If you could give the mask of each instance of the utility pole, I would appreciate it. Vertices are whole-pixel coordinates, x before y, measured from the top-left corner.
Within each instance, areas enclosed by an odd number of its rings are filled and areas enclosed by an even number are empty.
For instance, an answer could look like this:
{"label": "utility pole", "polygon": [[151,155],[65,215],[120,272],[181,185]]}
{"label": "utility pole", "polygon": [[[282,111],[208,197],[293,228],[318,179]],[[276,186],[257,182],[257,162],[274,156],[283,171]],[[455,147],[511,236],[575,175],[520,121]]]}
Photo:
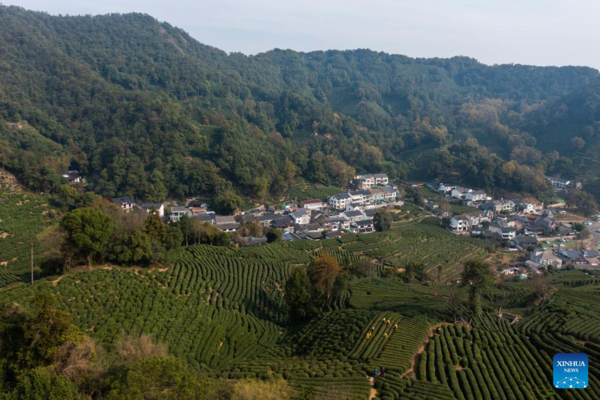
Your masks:
{"label": "utility pole", "polygon": [[31,285],[35,284],[34,283],[34,266],[33,249],[33,245],[34,247],[33,241],[31,241],[30,246],[30,265],[31,281]]}

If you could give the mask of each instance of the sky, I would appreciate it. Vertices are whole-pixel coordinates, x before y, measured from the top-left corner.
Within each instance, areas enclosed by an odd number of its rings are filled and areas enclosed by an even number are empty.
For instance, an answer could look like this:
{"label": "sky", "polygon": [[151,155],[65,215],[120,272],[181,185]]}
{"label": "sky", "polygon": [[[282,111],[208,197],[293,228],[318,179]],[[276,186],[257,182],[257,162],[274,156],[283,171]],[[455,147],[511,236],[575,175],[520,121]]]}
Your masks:
{"label": "sky", "polygon": [[436,57],[469,56],[487,64],[514,63],[536,65],[573,65],[588,66],[600,69],[600,54],[595,45],[600,37],[600,1],[595,0],[308,0],[25,0],[0,0],[5,5],[17,5],[27,9],[65,15],[142,12],[183,29],[200,42],[231,52],[254,54],[277,48],[302,51],[364,48],[415,57]]}

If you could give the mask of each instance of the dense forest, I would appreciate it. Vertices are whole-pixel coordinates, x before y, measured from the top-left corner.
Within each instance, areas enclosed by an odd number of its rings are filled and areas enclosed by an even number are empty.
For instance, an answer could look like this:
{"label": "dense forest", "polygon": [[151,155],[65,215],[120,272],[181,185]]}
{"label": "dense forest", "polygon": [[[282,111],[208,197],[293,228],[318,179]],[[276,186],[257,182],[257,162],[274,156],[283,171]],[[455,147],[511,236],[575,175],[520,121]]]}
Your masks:
{"label": "dense forest", "polygon": [[600,88],[600,72],[586,67],[535,67],[519,65],[485,65],[464,56],[447,59],[417,59],[367,50],[300,52],[278,49],[253,56],[230,54],[200,43],[181,30],[143,14],[67,17],[27,11],[18,7],[0,7],[0,165],[14,173],[31,189],[50,192],[61,186],[60,174],[69,168],[82,171],[91,190],[104,196],[132,195],[146,201],[161,201],[168,197],[247,198],[258,200],[282,196],[296,179],[342,186],[355,172],[382,171],[397,179],[453,179],[500,194],[513,191],[543,196],[551,194],[544,174],[583,179],[587,189],[600,194],[593,172],[578,176],[580,170],[591,171],[599,161],[593,150],[598,147]]}

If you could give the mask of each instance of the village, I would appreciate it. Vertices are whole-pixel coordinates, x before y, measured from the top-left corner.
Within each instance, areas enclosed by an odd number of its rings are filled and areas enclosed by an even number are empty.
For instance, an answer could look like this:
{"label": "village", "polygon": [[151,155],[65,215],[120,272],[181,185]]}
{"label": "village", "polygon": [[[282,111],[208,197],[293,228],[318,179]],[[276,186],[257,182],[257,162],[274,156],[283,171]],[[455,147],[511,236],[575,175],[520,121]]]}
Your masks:
{"label": "village", "polygon": [[[370,233],[375,231],[373,219],[378,210],[402,205],[398,187],[390,183],[387,174],[370,174],[357,176],[350,184],[349,191],[332,196],[326,201],[311,199],[283,204],[279,207],[269,207],[265,205],[242,211],[235,215],[217,215],[209,209],[208,204],[195,200],[190,201],[184,206],[171,206],[168,215],[164,203],[146,203],[136,204],[132,198],[128,196],[110,199],[114,203],[126,211],[137,207],[147,211],[155,212],[167,222],[177,223],[184,215],[208,223],[225,232],[234,233],[246,224],[256,222],[265,230],[272,229],[281,231],[283,241],[302,240],[300,239],[315,240],[338,237],[345,233]],[[267,238],[263,237],[246,237],[246,245],[256,245],[267,243]]]}
{"label": "village", "polygon": [[[567,212],[556,205],[545,207],[543,203],[532,197],[519,197],[494,199],[484,191],[447,183],[410,184],[414,190],[420,187],[428,190],[423,210],[442,220],[442,226],[455,235],[464,235],[488,240],[504,251],[525,254],[527,261],[503,270],[504,275],[525,277],[530,273],[552,268],[600,269],[600,254],[597,247],[586,249],[583,235],[593,236],[600,242],[600,226],[589,232],[595,223],[591,221],[567,222]],[[209,224],[224,232],[235,234],[248,224],[255,223],[261,227],[262,235],[244,237],[242,244],[246,246],[262,245],[268,242],[266,232],[271,229],[281,232],[281,241],[333,239],[346,234],[368,234],[376,231],[374,217],[381,210],[396,210],[404,204],[398,186],[391,182],[386,173],[356,175],[349,183],[347,191],[338,193],[325,200],[313,199],[285,203],[275,208],[265,205],[241,211],[233,215],[218,215],[210,209],[208,204],[197,200],[191,200],[185,205],[158,203],[136,203],[130,195],[109,200],[124,210],[139,209],[158,214],[165,223],[177,223],[184,216]],[[562,179],[547,177],[557,193],[577,188],[578,183]],[[81,182],[81,175],[76,171],[69,171],[63,176],[73,185]],[[450,208],[453,204],[465,212],[458,213]]]}
{"label": "village", "polygon": [[[501,274],[509,276],[516,275],[524,279],[531,273],[539,273],[548,268],[600,269],[600,257],[597,240],[600,229],[593,222],[571,214],[564,210],[561,204],[545,207],[543,203],[532,197],[516,197],[509,199],[493,199],[483,191],[450,184],[439,183],[434,185],[428,184],[423,185],[433,192],[439,194],[439,199],[447,204],[458,204],[462,206],[471,207],[472,211],[452,215],[448,208],[431,199],[427,202],[426,207],[431,213],[443,219],[447,229],[456,235],[466,235],[488,240],[508,252],[520,252],[528,258],[524,263],[516,263],[513,267],[504,269]],[[553,178],[548,178],[557,193],[577,188],[577,184],[571,181]],[[585,249],[587,237],[592,237],[591,242],[597,244],[591,249]],[[576,223],[573,219],[582,221]]]}

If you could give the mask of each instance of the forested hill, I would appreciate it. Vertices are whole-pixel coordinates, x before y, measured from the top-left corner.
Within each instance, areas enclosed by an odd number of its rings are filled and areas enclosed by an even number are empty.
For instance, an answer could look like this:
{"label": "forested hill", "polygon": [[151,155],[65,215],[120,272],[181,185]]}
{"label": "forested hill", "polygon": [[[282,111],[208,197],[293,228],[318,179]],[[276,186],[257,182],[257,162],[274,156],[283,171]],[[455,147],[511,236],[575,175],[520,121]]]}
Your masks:
{"label": "forested hill", "polygon": [[[322,183],[343,184],[354,172],[383,170],[393,177],[417,179],[450,178],[494,191],[516,191],[538,194],[549,192],[544,173],[574,175],[573,166],[563,145],[544,145],[548,110],[586,87],[598,86],[599,71],[583,67],[536,67],[516,65],[487,66],[465,56],[448,59],[417,59],[365,50],[300,53],[289,50],[275,50],[254,56],[227,53],[200,43],[181,30],[142,14],[70,17],[59,17],[0,5],[0,162],[34,190],[55,190],[60,184],[59,174],[70,167],[84,172],[91,188],[104,196],[129,195],[155,202],[170,196],[214,196],[219,193],[235,202],[235,193],[258,200],[283,195],[296,177]],[[559,131],[556,136],[569,138],[569,147],[572,132]]]}

